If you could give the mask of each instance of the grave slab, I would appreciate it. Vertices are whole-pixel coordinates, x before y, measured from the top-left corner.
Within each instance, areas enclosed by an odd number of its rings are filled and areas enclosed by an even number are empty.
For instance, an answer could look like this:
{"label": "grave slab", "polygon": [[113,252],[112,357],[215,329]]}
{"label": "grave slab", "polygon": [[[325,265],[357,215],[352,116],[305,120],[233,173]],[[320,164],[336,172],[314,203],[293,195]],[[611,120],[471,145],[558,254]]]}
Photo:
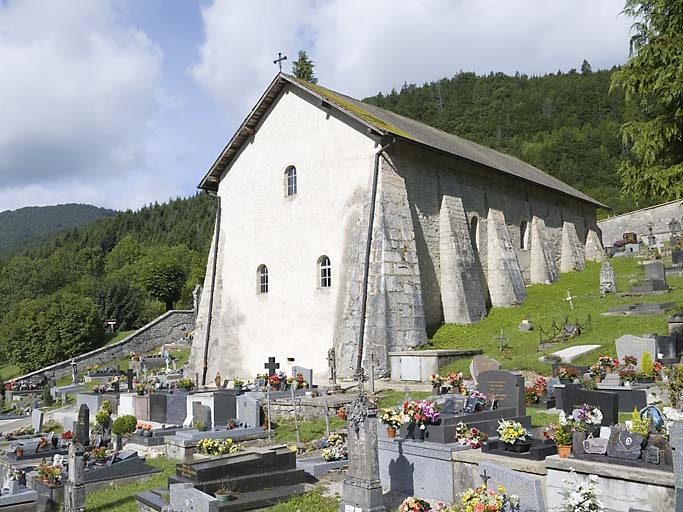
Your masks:
{"label": "grave slab", "polygon": [[561,361],[565,363],[570,363],[574,360],[581,356],[599,349],[603,346],[601,345],[577,345],[570,347],[566,348],[553,353],[552,355],[560,358]]}
{"label": "grave slab", "polygon": [[490,475],[491,478],[488,483],[489,488],[495,489],[500,485],[504,486],[508,495],[515,495],[519,496],[519,510],[531,510],[537,512],[546,512],[545,500],[543,493],[543,481],[542,477],[527,474],[520,472],[501,466],[489,461],[482,461],[479,465],[479,469],[480,473]]}

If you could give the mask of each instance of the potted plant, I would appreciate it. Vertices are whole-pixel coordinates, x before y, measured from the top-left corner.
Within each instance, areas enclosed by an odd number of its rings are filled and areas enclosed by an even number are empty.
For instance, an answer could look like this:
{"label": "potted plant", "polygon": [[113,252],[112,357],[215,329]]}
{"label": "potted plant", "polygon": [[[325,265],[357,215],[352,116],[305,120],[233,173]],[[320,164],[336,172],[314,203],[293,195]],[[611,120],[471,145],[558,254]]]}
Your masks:
{"label": "potted plant", "polygon": [[235,391],[241,391],[244,384],[244,381],[237,377],[234,377],[233,382],[233,387]]}
{"label": "potted plant", "polygon": [[231,501],[237,499],[237,495],[235,491],[233,491],[229,484],[225,483],[220,487],[216,490],[214,494],[217,500],[222,502]]}
{"label": "potted plant", "polygon": [[134,390],[136,391],[137,395],[142,396],[145,394],[146,388],[145,384],[141,383],[142,382],[138,382],[134,384]]}
{"label": "potted plant", "polygon": [[563,499],[560,512],[574,512],[578,510],[589,512],[602,512],[605,510],[602,502],[598,497],[599,492],[596,485],[599,476],[593,474],[589,475],[589,483],[586,485],[577,481],[575,470],[570,468],[570,478],[563,481],[570,485],[567,490],[561,492]]}
{"label": "potted plant", "polygon": [[183,389],[189,392],[190,391],[194,388],[194,381],[190,378],[182,378],[178,380],[176,384],[178,388]]}
{"label": "potted plant", "polygon": [[637,375],[635,370],[631,369],[624,369],[619,371],[619,376],[620,382],[623,386],[627,383],[633,382],[636,378]]}
{"label": "potted plant", "polygon": [[107,457],[106,448],[104,447],[98,447],[100,448],[96,448],[91,451],[91,455],[96,462],[96,463],[100,463],[100,464],[106,461]]}
{"label": "potted plant", "polygon": [[459,422],[456,427],[455,441],[464,446],[469,445],[472,449],[480,448],[482,445],[488,438],[487,434],[474,427],[470,427],[463,422]]}
{"label": "potted plant", "polygon": [[394,438],[396,434],[397,429],[402,425],[404,420],[403,416],[400,412],[395,409],[391,408],[384,408],[380,410],[380,420],[387,428],[387,434],[389,438]]}
{"label": "potted plant", "polygon": [[562,384],[567,384],[573,382],[575,378],[578,378],[579,374],[578,369],[571,366],[562,365],[557,368],[556,372],[557,376]]}
{"label": "potted plant", "polygon": [[497,433],[499,434],[499,438],[505,445],[506,451],[512,451],[520,453],[529,451],[531,443],[528,439],[532,436],[529,432],[520,422],[512,420],[499,420],[499,425],[497,428]]}
{"label": "potted plant", "polygon": [[112,433],[122,438],[123,437],[129,436],[136,430],[137,424],[135,416],[131,415],[122,415],[115,419],[112,425]]}
{"label": "potted plant", "polygon": [[406,423],[408,428],[408,438],[420,441],[424,441],[427,426],[431,424],[436,424],[439,420],[440,415],[438,407],[435,403],[428,400],[410,400],[404,402],[402,411],[404,418],[404,423]]}
{"label": "potted plant", "polygon": [[448,392],[460,393],[464,385],[463,375],[462,372],[457,373],[451,372],[446,377],[446,382],[450,388]]}
{"label": "potted plant", "polygon": [[546,438],[554,441],[557,447],[558,455],[562,458],[567,458],[571,452],[572,444],[572,427],[570,422],[566,418],[564,412],[562,412],[557,423],[552,423],[547,427],[543,433]]}
{"label": "potted plant", "polygon": [[636,377],[637,382],[642,383],[650,383],[654,382],[655,373],[655,369],[652,357],[648,351],[642,354],[640,367],[640,371],[637,372]]}
{"label": "potted plant", "polygon": [[431,384],[433,389],[433,394],[440,395],[445,382],[445,378],[437,373],[438,374],[431,374],[429,380]]}

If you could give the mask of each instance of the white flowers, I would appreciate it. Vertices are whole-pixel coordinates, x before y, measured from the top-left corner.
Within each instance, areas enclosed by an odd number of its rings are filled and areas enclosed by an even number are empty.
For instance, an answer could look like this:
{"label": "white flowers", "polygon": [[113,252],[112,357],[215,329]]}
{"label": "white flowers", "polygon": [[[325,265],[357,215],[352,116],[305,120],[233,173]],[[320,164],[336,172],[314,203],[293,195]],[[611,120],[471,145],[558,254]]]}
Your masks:
{"label": "white flowers", "polygon": [[571,485],[570,489],[566,490],[562,492],[563,500],[561,512],[604,512],[604,505],[598,496],[601,493],[597,487],[598,476],[593,474],[589,474],[589,483],[586,485],[578,481],[574,468],[570,468],[570,479],[564,479],[563,482]]}

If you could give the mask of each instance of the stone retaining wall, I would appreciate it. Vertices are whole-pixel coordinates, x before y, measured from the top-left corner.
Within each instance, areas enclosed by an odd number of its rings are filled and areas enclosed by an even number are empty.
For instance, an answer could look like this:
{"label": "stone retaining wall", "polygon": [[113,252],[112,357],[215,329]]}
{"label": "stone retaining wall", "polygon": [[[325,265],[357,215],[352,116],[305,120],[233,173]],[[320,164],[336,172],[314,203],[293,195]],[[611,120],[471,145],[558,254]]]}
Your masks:
{"label": "stone retaining wall", "polygon": [[[87,366],[99,365],[106,366],[129,355],[131,351],[138,353],[147,353],[167,343],[178,342],[185,339],[188,332],[194,331],[195,319],[195,310],[173,310],[167,312],[119,342],[97,349],[74,358],[79,370],[83,370]],[[18,377],[14,380],[24,379],[43,373],[58,379],[67,375],[71,375],[71,360],[67,360]]]}

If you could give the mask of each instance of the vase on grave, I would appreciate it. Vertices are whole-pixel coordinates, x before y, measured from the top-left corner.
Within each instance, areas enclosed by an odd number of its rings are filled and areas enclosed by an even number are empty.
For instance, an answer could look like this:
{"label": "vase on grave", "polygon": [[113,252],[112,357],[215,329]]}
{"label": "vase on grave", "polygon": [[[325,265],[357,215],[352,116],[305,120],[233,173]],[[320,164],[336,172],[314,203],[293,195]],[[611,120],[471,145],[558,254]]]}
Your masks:
{"label": "vase on grave", "polygon": [[152,437],[152,431],[150,430],[143,430],[143,437]]}
{"label": "vase on grave", "polygon": [[600,375],[593,375],[593,378],[596,383],[601,383],[602,379],[602,376]]}
{"label": "vase on grave", "polygon": [[387,427],[387,436],[392,439],[395,438],[397,430],[393,427]]}
{"label": "vase on grave", "polygon": [[58,445],[59,439],[58,437],[54,436],[51,438],[51,442],[54,450],[55,449],[56,449]]}
{"label": "vase on grave", "polygon": [[573,381],[573,379],[571,378],[560,378],[559,380],[561,384],[571,384]]}
{"label": "vase on grave", "polygon": [[586,438],[586,432],[574,431],[572,434],[572,455],[576,456],[585,454],[583,442]]}
{"label": "vase on grave", "polygon": [[23,456],[24,454],[24,449],[22,448],[16,448],[15,453],[16,457],[18,458]]}
{"label": "vase on grave", "polygon": [[557,448],[559,457],[562,458],[568,458],[571,452],[572,446],[570,445],[558,445]]}
{"label": "vase on grave", "polygon": [[652,383],[654,382],[654,378],[652,377],[637,377],[636,380],[639,383]]}
{"label": "vase on grave", "polygon": [[436,385],[432,387],[432,394],[437,395],[441,395],[441,386]]}

